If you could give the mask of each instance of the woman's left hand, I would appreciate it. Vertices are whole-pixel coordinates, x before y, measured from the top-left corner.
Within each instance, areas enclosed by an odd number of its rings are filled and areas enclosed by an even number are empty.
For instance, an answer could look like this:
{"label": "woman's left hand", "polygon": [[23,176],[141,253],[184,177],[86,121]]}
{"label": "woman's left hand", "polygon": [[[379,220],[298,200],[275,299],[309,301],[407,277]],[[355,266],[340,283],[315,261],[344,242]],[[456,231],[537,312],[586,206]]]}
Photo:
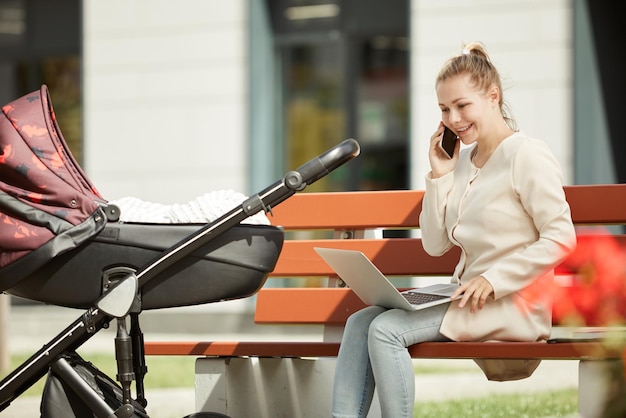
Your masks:
{"label": "woman's left hand", "polygon": [[455,292],[452,297],[456,297],[462,295],[458,306],[461,308],[465,307],[469,300],[471,301],[470,312],[474,313],[478,310],[482,309],[488,297],[492,296],[494,293],[494,289],[488,280],[482,276],[477,276],[462,284]]}

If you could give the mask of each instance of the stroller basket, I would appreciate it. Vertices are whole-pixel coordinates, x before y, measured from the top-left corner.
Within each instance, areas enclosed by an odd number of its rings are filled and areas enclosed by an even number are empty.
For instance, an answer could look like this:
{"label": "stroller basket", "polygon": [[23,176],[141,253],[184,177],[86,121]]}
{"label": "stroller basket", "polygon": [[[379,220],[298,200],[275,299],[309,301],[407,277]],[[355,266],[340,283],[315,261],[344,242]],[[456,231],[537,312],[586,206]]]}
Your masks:
{"label": "stroller basket", "polygon": [[[261,211],[270,212],[271,208],[358,155],[360,151],[358,143],[351,139],[346,140],[293,171],[208,224],[144,224],[119,222],[119,209],[107,202],[90,182],[69,151],[56,121],[45,84],[41,89],[4,106],[0,115],[0,285],[2,292],[45,303],[86,310],[82,315],[0,382],[0,411],[48,372],[68,385],[96,416],[136,416],[133,411],[142,412],[147,403],[144,397],[143,378],[146,372],[143,343],[138,317],[143,310],[202,304],[251,296],[259,290],[275,266],[283,245],[284,231],[276,226],[243,224],[247,218]],[[118,323],[115,342],[119,387],[113,387],[115,404],[108,404],[84,381],[68,362],[83,343],[114,320]],[[136,381],[136,399],[131,399],[131,383]],[[126,329],[126,318],[130,318],[130,334]],[[73,416],[69,408],[60,416]]]}
{"label": "stroller basket", "polygon": [[[132,272],[137,271],[165,250],[200,229],[201,225],[114,224],[106,225],[101,233],[82,246],[58,256],[8,290],[13,295],[60,306],[87,309],[116,281]],[[250,296],[257,292],[273,269],[282,247],[283,231],[273,226],[240,224],[229,229],[179,262],[168,268],[147,283],[141,290],[141,305],[143,310],[194,305]]]}

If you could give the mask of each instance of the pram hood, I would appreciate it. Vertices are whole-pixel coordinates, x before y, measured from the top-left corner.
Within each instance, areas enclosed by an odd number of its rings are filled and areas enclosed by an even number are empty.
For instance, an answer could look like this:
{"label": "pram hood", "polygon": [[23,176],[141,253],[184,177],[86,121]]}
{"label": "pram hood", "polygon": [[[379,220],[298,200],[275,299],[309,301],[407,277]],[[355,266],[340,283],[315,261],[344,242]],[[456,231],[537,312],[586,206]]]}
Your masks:
{"label": "pram hood", "polygon": [[2,107],[0,121],[0,292],[10,288],[23,277],[40,267],[56,256],[78,246],[102,230],[106,224],[105,201],[89,180],[72,155],[63,137],[56,120],[47,87],[43,85],[39,90],[24,96]]}

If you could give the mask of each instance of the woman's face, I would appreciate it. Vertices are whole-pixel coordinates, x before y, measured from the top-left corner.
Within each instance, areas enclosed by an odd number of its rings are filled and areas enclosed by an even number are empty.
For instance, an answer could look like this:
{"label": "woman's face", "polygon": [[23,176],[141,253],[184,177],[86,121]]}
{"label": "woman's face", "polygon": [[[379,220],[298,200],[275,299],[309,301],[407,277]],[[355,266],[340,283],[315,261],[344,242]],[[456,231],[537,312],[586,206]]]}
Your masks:
{"label": "woman's face", "polygon": [[[436,88],[437,97],[442,114],[442,122],[454,131],[466,146],[487,135],[494,125],[494,97],[478,89],[471,81],[468,74],[462,74],[450,78],[438,84]],[[495,106],[499,102],[495,101]]]}

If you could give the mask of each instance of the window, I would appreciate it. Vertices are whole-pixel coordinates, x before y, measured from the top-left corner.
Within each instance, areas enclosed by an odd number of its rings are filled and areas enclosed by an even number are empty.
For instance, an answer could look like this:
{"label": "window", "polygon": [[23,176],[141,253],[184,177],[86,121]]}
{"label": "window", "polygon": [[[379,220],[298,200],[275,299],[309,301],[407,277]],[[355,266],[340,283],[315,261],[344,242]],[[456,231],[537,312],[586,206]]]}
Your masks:
{"label": "window", "polygon": [[285,155],[284,168],[296,167],[348,137],[356,138],[361,145],[361,156],[336,170],[306,190],[355,190],[404,189],[408,187],[409,167],[408,161],[409,151],[408,32],[408,0],[267,0],[278,60],[277,88],[280,92],[278,123]]}
{"label": "window", "polygon": [[81,31],[80,0],[39,1],[13,0],[0,0],[0,106],[38,89],[43,83],[48,86],[57,118],[63,134],[77,161],[81,162],[82,138],[82,118],[80,58]]}

